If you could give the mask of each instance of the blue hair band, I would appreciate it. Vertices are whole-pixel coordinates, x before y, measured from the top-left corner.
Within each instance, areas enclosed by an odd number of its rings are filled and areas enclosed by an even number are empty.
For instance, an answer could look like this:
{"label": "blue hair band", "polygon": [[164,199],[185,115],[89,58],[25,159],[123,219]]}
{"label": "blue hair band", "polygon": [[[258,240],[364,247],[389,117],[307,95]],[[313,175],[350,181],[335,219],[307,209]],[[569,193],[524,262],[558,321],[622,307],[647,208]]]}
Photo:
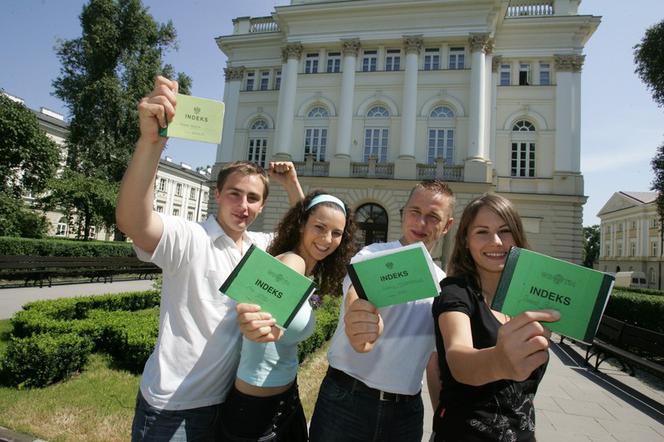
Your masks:
{"label": "blue hair band", "polygon": [[310,202],[306,208],[305,211],[309,210],[316,205],[325,202],[330,202],[339,206],[346,217],[346,212],[344,203],[338,198],[332,195],[326,194],[321,194],[314,197]]}

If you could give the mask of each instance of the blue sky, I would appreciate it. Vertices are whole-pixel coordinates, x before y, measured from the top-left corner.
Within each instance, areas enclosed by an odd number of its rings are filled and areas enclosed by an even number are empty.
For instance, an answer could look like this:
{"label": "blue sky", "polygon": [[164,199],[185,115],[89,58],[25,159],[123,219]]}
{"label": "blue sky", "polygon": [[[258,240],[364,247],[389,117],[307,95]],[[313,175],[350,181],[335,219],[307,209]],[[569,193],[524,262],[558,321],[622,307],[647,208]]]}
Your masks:
{"label": "blue sky", "polygon": [[[664,143],[664,109],[656,106],[645,87],[633,72],[633,46],[640,41],[646,28],[664,19],[664,1],[660,0],[582,0],[579,13],[602,16],[602,23],[585,48],[586,59],[582,79],[582,170],[585,180],[585,194],[589,197],[584,209],[584,225],[599,223],[595,215],[615,191],[648,191],[653,177],[649,162],[659,144]],[[80,37],[79,15],[85,0],[2,0],[0,19],[0,58],[3,62],[0,72],[0,88],[25,100],[27,106],[34,108],[44,107],[67,115],[63,102],[52,96],[51,82],[59,75],[60,66],[54,51],[57,40]],[[232,19],[241,16],[266,16],[273,11],[274,6],[288,4],[289,0],[254,0],[248,1],[226,0],[142,0],[157,21],[172,20],[178,33],[179,49],[166,55],[166,61],[193,77],[193,95],[219,99],[223,98],[225,55],[217,48],[214,37],[232,33]],[[215,163],[216,146],[171,139],[166,153],[176,161],[201,166]]]}

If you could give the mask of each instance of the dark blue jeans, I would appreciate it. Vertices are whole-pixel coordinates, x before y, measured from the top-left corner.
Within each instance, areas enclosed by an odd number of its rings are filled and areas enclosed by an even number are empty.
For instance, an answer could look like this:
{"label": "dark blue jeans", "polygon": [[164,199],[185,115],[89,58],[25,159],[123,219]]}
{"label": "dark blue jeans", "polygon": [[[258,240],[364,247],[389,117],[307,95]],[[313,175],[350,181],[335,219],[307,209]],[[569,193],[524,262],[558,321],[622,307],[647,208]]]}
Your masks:
{"label": "dark blue jeans", "polygon": [[137,398],[135,414],[132,426],[132,442],[146,441],[162,442],[166,441],[179,442],[210,442],[223,440],[217,433],[221,404],[185,410],[163,410],[153,407],[147,403],[139,390]]}
{"label": "dark blue jeans", "polygon": [[421,442],[423,434],[423,405],[421,396],[405,401],[383,401],[362,389],[348,388],[326,374],[321,386],[310,426],[309,436],[311,442],[348,442],[353,441],[372,442]]}

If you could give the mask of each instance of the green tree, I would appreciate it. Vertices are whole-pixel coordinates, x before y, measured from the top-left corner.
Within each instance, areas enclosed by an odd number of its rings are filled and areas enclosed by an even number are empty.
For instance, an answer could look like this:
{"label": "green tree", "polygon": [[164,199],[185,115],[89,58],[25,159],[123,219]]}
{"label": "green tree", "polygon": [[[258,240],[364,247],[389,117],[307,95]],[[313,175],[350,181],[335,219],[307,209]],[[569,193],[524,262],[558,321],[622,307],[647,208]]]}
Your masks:
{"label": "green tree", "polygon": [[25,193],[31,193],[36,194],[42,192],[45,188],[47,181],[55,175],[59,160],[59,147],[45,133],[39,126],[38,121],[34,113],[23,105],[12,100],[0,92],[0,191],[15,198],[19,198]]}
{"label": "green tree", "polygon": [[17,236],[27,238],[43,238],[48,234],[49,223],[45,216],[32,210],[26,206],[21,198],[14,197],[4,192],[0,192],[0,236]]}
{"label": "green tree", "polygon": [[647,29],[642,41],[634,47],[634,55],[636,67],[635,71],[641,79],[648,87],[651,91],[653,98],[660,106],[664,106],[664,20]]}
{"label": "green tree", "polygon": [[[664,245],[664,143],[658,147],[655,155],[651,161],[651,165],[654,175],[651,185],[651,190],[657,191],[656,206],[660,222],[660,244],[659,248],[660,254],[660,258],[662,255],[662,248]],[[661,259],[659,261],[660,268],[659,273],[658,289],[662,289],[662,284]]]}
{"label": "green tree", "polygon": [[600,244],[600,229],[598,225],[589,226],[583,227],[584,242],[583,245],[583,266],[593,268],[593,265],[599,256]]}
{"label": "green tree", "polygon": [[56,52],[62,65],[60,76],[53,83],[55,95],[66,103],[71,115],[67,164],[72,170],[116,182],[120,182],[138,136],[137,102],[151,91],[155,75],[161,74],[179,80],[181,93],[188,93],[191,85],[191,78],[181,72],[175,75],[172,66],[162,64],[162,54],[171,49],[176,49],[176,32],[172,22],[161,24],[156,22],[139,0],[91,0],[83,8],[80,18],[82,33],[80,38],[60,42]]}
{"label": "green tree", "polygon": [[42,199],[42,204],[49,209],[57,208],[68,213],[76,213],[82,231],[81,235],[86,241],[89,237],[90,227],[102,225],[108,228],[114,224],[115,203],[119,185],[115,183],[111,183],[101,178],[87,176],[81,173],[70,170],[65,170],[61,178],[49,180],[50,193]]}

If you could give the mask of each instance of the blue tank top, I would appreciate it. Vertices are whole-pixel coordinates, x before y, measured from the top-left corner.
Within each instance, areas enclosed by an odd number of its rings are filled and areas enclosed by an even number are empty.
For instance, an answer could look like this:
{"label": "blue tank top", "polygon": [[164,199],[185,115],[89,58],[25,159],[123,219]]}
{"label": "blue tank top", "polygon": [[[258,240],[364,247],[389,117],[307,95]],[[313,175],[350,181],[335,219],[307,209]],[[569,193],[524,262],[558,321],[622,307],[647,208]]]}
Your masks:
{"label": "blue tank top", "polygon": [[288,385],[296,378],[298,366],[298,357],[297,344],[307,338],[313,333],[315,324],[315,316],[308,302],[305,302],[279,340],[275,342],[265,343],[257,343],[243,337],[240,362],[237,373],[237,377],[251,385],[263,387],[272,387]]}

